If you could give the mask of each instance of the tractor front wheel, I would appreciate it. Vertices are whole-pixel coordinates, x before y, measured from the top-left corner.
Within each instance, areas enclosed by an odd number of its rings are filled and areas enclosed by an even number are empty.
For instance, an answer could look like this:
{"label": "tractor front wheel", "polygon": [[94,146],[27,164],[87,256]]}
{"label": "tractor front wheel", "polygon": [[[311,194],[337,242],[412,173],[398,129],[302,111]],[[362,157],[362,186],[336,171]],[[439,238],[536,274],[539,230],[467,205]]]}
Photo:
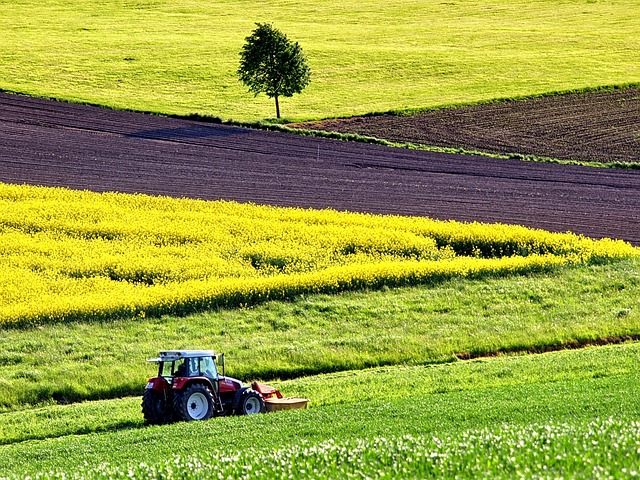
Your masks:
{"label": "tractor front wheel", "polygon": [[167,423],[170,419],[170,415],[167,408],[167,402],[164,393],[154,390],[148,389],[143,393],[142,408],[142,412],[147,423],[152,424],[160,424]]}
{"label": "tractor front wheel", "polygon": [[181,391],[174,394],[174,407],[175,411],[180,418],[186,421],[199,420],[206,420],[212,417],[214,413],[214,398],[209,388],[201,384],[193,384]]}
{"label": "tractor front wheel", "polygon": [[239,407],[237,413],[240,415],[247,415],[252,414],[263,413],[266,411],[265,404],[264,400],[261,395],[256,392],[251,390],[247,390],[243,395],[241,399]]}

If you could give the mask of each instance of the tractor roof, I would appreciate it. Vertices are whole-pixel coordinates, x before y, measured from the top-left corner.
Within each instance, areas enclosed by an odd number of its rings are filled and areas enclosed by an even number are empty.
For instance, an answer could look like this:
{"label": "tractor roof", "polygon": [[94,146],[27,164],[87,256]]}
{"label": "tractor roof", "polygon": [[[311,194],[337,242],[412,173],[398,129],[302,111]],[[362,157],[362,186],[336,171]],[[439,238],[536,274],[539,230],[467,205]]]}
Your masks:
{"label": "tractor roof", "polygon": [[174,361],[183,358],[204,357],[209,356],[216,357],[214,350],[171,350],[169,351],[161,351],[159,357],[147,360],[150,362],[157,362]]}

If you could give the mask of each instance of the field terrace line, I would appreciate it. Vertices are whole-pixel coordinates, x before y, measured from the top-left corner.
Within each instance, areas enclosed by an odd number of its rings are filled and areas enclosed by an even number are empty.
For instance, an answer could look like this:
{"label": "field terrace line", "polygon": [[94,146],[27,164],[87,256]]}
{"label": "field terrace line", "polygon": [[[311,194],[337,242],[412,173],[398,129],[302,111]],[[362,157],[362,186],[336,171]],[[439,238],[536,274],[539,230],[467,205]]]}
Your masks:
{"label": "field terrace line", "polygon": [[113,191],[217,200],[222,199],[273,205],[324,208],[381,214],[429,216],[433,218],[516,224],[553,231],[571,231],[589,236],[619,238],[640,246],[640,171],[603,169],[410,150],[204,123],[5,94],[0,94],[0,182],[58,186],[102,192]]}

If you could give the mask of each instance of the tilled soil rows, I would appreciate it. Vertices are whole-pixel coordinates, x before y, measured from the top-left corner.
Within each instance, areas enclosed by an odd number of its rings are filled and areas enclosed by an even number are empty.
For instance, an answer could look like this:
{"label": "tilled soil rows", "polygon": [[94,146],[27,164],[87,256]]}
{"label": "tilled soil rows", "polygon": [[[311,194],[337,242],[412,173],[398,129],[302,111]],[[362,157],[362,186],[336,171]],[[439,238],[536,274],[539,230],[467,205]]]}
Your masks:
{"label": "tilled soil rows", "polygon": [[371,136],[395,142],[472,150],[501,154],[529,154],[566,160],[592,161],[604,163],[619,162],[640,162],[640,87],[617,90],[568,94],[513,101],[507,101],[419,113],[415,115],[382,115],[297,124],[298,127]]}
{"label": "tilled soil rows", "polygon": [[640,172],[537,163],[407,150],[217,125],[55,102],[0,93],[0,181],[103,191],[135,192],[207,199],[224,199],[273,205],[321,208],[377,213],[428,216],[433,218],[518,224],[554,231],[572,231],[590,236],[621,238],[640,246]]}

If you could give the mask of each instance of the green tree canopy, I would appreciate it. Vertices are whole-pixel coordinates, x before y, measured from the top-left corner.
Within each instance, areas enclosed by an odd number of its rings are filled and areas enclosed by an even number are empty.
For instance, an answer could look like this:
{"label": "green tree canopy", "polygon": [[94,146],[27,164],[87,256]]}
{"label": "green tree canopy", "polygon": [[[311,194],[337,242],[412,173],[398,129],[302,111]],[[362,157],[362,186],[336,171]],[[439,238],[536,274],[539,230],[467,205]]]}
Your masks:
{"label": "green tree canopy", "polygon": [[241,59],[238,71],[239,78],[256,96],[262,92],[275,100],[277,118],[280,118],[279,96],[290,97],[295,93],[300,93],[309,84],[311,72],[301,48],[297,42],[292,42],[282,32],[268,24],[256,23],[257,28],[248,36],[240,54]]}

